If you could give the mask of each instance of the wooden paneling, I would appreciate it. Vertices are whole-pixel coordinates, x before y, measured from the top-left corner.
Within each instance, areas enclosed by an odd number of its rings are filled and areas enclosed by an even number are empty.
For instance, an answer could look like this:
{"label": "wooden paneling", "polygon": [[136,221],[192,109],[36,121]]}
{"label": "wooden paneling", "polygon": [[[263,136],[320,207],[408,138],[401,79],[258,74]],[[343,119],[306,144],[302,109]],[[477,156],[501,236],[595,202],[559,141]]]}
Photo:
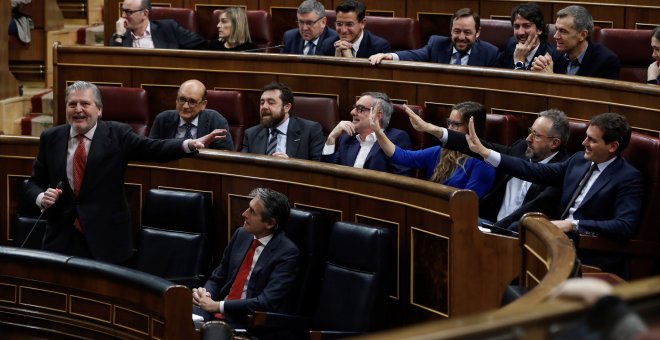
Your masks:
{"label": "wooden paneling", "polygon": [[[0,46],[5,46],[4,48],[0,49],[0,77],[1,81],[0,92],[0,100],[7,98],[13,97],[18,95],[18,84],[13,74],[9,70],[8,58],[9,52],[6,47],[9,45],[8,36],[8,25],[5,24],[0,26]],[[6,2],[0,6],[2,6],[2,10],[0,10],[0,22],[5,23],[9,23],[11,19],[11,2]]]}

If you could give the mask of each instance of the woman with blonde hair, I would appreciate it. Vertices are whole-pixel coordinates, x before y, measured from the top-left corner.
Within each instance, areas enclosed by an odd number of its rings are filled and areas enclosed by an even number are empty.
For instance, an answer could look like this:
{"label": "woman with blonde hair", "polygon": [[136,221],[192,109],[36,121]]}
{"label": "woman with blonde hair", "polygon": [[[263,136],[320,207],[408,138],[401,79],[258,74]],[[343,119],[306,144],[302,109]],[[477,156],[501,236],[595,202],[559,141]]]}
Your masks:
{"label": "woman with blonde hair", "polygon": [[[401,149],[391,142],[380,127],[379,119],[375,113],[377,109],[372,109],[370,120],[371,126],[376,135],[378,143],[385,154],[391,158],[393,162],[400,165],[424,170],[427,178],[431,181],[462,189],[471,189],[481,198],[489,191],[495,179],[495,168],[483,161],[463,154],[457,151],[446,149],[436,146],[414,151]],[[447,124],[448,129],[466,133],[469,120],[472,116],[477,134],[482,136],[485,125],[486,115],[484,107],[479,103],[468,101],[453,105]],[[406,112],[416,129],[413,119],[418,117],[411,109],[405,106]]]}
{"label": "woman with blonde hair", "polygon": [[221,15],[217,26],[219,35],[219,39],[211,42],[209,46],[210,50],[225,51],[243,51],[257,49],[258,47],[251,41],[246,13],[244,9],[237,7],[230,7],[225,9]]}

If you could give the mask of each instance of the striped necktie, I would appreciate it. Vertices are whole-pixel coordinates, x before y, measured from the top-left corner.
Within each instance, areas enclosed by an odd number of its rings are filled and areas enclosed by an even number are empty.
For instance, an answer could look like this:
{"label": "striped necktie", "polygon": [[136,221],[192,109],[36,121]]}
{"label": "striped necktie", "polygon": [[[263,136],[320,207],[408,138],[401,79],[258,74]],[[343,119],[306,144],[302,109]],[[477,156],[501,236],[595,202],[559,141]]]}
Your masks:
{"label": "striped necktie", "polygon": [[275,129],[271,129],[270,137],[268,143],[265,155],[271,155],[276,151],[277,143],[277,138],[279,131],[280,130]]}

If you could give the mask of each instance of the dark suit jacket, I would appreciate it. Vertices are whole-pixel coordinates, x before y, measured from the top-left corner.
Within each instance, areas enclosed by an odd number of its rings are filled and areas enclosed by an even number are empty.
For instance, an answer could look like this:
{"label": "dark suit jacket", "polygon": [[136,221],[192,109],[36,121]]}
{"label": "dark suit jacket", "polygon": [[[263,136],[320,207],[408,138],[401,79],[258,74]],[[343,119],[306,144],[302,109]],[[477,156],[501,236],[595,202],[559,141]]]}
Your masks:
{"label": "dark suit jacket", "polygon": [[[508,69],[514,69],[514,54],[515,48],[517,44],[517,40],[515,36],[510,38],[505,49],[501,55],[498,63],[498,67]],[[549,52],[551,56],[556,51],[553,45],[547,42],[540,43],[539,47],[536,52],[531,59],[533,62],[533,58],[544,55]],[[532,63],[530,62],[527,66],[527,70],[531,69]]]}
{"label": "dark suit jacket", "polygon": [[[434,35],[429,38],[427,45],[419,49],[415,50],[402,51],[396,52],[400,60],[443,63],[446,64],[450,63],[453,49],[452,40],[448,37]],[[468,61],[468,66],[497,66],[499,52],[498,48],[487,42],[477,39],[472,47]]]}
{"label": "dark suit jacket", "polygon": [[[595,44],[590,41],[579,69],[576,75],[619,80],[620,64],[620,60],[611,50],[599,44]],[[565,74],[569,63],[562,52],[556,51],[553,55],[553,73]]]}
{"label": "dark suit jacket", "polygon": [[[243,323],[247,315],[255,311],[280,312],[287,311],[288,306],[287,302],[299,270],[299,251],[295,244],[286,237],[283,232],[276,232],[270,242],[266,245],[253,269],[247,284],[246,299],[236,300],[226,300],[224,304],[224,316],[232,323]],[[210,293],[213,300],[224,300],[228,294],[243,260],[252,242],[254,237],[241,227],[234,234],[225,250],[220,264],[213,272],[204,286]]]}
{"label": "dark suit jacket", "polygon": [[[541,212],[553,218],[559,218],[556,203],[560,197],[561,191],[552,188],[541,184],[532,183],[527,192],[524,198],[522,206],[502,220],[498,221],[494,225],[504,228],[509,227],[512,223],[518,221],[526,212]],[[498,167],[495,182],[490,192],[485,195],[480,201],[479,208],[479,216],[490,221],[496,221],[500,209],[505,195],[507,183],[513,176]],[[524,154],[527,149],[527,144],[525,139],[519,139],[510,146],[482,141],[485,146],[500,153],[528,161]],[[448,130],[448,139],[445,147],[481,159],[480,155],[473,153],[469,148],[464,134],[450,130]],[[559,162],[564,160],[569,157],[566,152],[562,150],[557,153],[550,161],[550,163]]]}
{"label": "dark suit jacket", "polygon": [[[283,42],[282,42],[285,46],[281,49],[281,53],[296,54],[303,54],[305,44],[306,44],[299,32],[299,28],[295,28],[286,31],[283,37]],[[327,40],[332,40],[333,42],[337,40],[337,35],[336,31],[326,26],[323,31],[320,35],[316,46],[315,55],[322,55],[323,49],[323,43]]]}
{"label": "dark suit jacket", "polygon": [[[604,237],[621,241],[625,241],[634,236],[640,217],[643,195],[643,181],[641,173],[624,159],[619,156],[603,171],[587,193],[582,202],[573,215],[574,219],[579,221],[580,232],[592,232]],[[592,163],[584,159],[584,152],[578,152],[561,163],[543,164],[531,163],[503,154],[499,167],[517,177],[534,182],[563,188],[559,206],[559,213],[563,212],[567,206],[580,181]]]}
{"label": "dark suit jacket", "polygon": [[[367,29],[363,29],[364,35],[359,47],[356,57],[359,58],[367,58],[373,54],[390,52],[391,48],[390,43],[386,40],[376,35],[371,33]],[[335,50],[334,43],[339,39],[338,35],[335,39],[326,39],[322,47],[322,55],[331,56],[335,56]]]}
{"label": "dark suit jacket", "polygon": [[[198,138],[206,135],[215,129],[223,129],[227,130],[226,137],[223,139],[215,141],[209,145],[209,148],[235,151],[233,141],[230,133],[227,120],[221,114],[214,110],[210,109],[204,109],[199,113],[198,117],[197,135],[192,137]],[[149,137],[157,139],[174,139],[178,129],[180,118],[176,110],[167,110],[158,114],[155,119],[150,131]]]}
{"label": "dark suit jacket", "polygon": [[[170,49],[207,49],[208,41],[198,34],[182,27],[175,21],[171,19],[165,19],[163,20],[156,20],[150,21],[152,38],[155,48]],[[130,31],[127,31],[122,42],[118,44],[115,40],[111,39],[109,45],[114,46],[132,47],[133,40]]]}
{"label": "dark suit jacket", "polygon": [[[324,143],[324,137],[321,125],[317,122],[308,120],[290,115],[287,136],[286,153],[289,157],[310,160],[320,160]],[[265,154],[269,136],[269,129],[260,124],[249,128],[245,132],[241,151],[257,154]]]}
{"label": "dark suit jacket", "polygon": [[44,237],[44,249],[62,253],[66,253],[72,233],[76,232],[73,225],[75,217],[79,216],[86,240],[94,259],[116,263],[124,262],[131,256],[133,247],[130,215],[124,191],[124,175],[128,161],[159,161],[163,162],[177,159],[185,155],[182,145],[182,139],[168,140],[155,140],[139,136],[126,124],[99,120],[88,154],[84,177],[81,187],[79,197],[75,197],[67,179],[66,164],[70,125],[60,125],[44,131],[40,138],[39,152],[34,162],[33,173],[27,184],[27,196],[30,202],[36,202],[36,196],[50,187],[55,187],[60,180],[63,184],[63,192],[56,203],[47,210],[49,217],[49,224]]}
{"label": "dark suit jacket", "polygon": [[[344,165],[353,167],[360,149],[360,144],[356,137],[344,134],[336,141],[335,148],[335,153],[328,155],[323,155],[321,159],[324,162]],[[374,170],[409,176],[411,175],[411,169],[394,163],[382,150],[377,142],[376,142],[371,149],[368,154],[364,164],[364,168]],[[387,128],[385,131],[386,136],[396,145],[403,149],[412,149],[412,144],[409,135],[404,131],[393,128]]]}

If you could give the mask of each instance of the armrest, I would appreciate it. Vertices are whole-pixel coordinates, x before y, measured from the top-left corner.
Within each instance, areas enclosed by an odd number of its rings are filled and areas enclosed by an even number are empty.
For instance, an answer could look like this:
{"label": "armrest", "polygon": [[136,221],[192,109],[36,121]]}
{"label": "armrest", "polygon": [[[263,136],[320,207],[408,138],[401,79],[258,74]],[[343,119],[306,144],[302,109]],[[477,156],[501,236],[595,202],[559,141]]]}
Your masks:
{"label": "armrest", "polygon": [[303,330],[305,331],[309,329],[311,323],[311,319],[303,316],[268,312],[255,312],[248,316],[248,326],[251,328],[276,328],[294,330]]}
{"label": "armrest", "polygon": [[321,339],[342,339],[348,337],[352,337],[364,334],[359,332],[352,332],[330,331],[310,331],[309,336],[310,340]]}
{"label": "armrest", "polygon": [[624,243],[618,242],[605,238],[596,236],[580,235],[579,244],[579,248],[609,252],[630,254],[634,255],[645,256],[660,257],[660,244],[653,242],[643,241],[636,238]]}
{"label": "armrest", "polygon": [[174,277],[164,278],[167,280],[179,285],[183,285],[188,287],[189,288],[195,288],[199,287],[203,284],[205,280],[205,276],[201,274],[197,274],[199,275],[180,277]]}

